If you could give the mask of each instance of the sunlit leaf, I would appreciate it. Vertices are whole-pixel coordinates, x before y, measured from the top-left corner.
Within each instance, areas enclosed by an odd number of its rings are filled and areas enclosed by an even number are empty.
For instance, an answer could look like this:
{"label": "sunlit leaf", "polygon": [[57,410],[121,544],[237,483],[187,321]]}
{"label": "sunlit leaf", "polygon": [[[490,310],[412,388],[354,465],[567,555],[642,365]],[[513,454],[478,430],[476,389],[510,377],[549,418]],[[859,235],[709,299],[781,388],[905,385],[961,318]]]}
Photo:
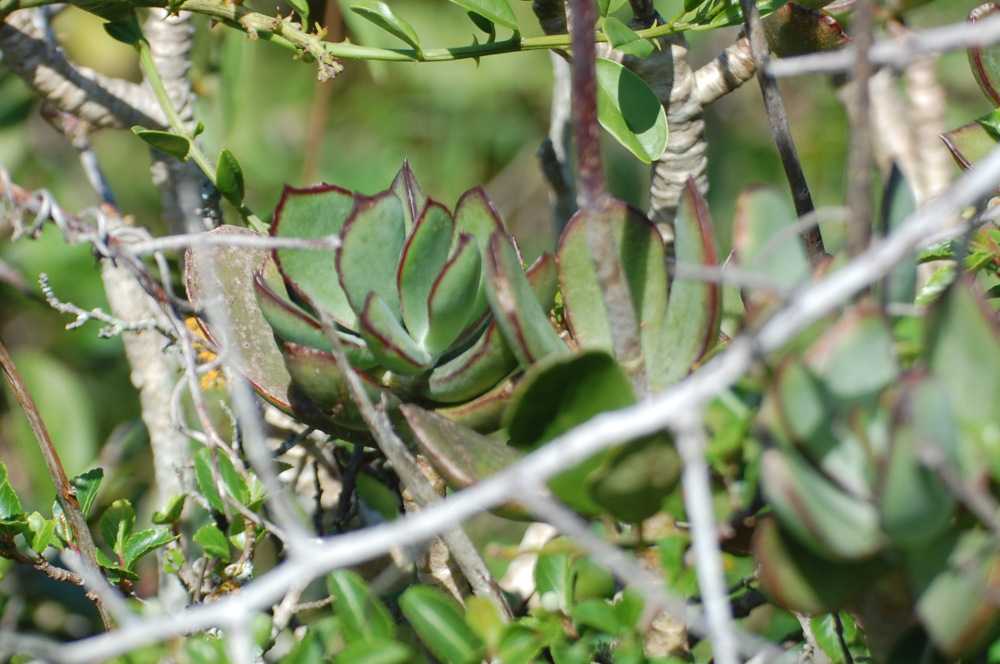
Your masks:
{"label": "sunlit leaf", "polygon": [[450,0],[455,4],[470,12],[474,12],[501,26],[506,27],[512,30],[518,30],[516,18],[507,0]]}
{"label": "sunlit leaf", "polygon": [[396,15],[387,4],[378,0],[364,0],[350,7],[350,10],[365,18],[406,43],[420,54],[419,38],[412,26],[407,22]]}
{"label": "sunlit leaf", "polygon": [[667,144],[668,128],[665,110],[656,96],[646,83],[634,73],[617,62],[597,57],[596,62],[598,113],[599,123],[618,141],[645,164],[660,158]]}
{"label": "sunlit leaf", "polygon": [[230,545],[228,540],[225,535],[218,527],[209,524],[201,527],[194,535],[194,541],[201,545],[207,555],[218,558],[223,562],[227,562],[231,561]]}
{"label": "sunlit leaf", "polygon": [[153,148],[182,161],[186,161],[190,150],[190,142],[186,137],[162,131],[155,130],[151,130],[136,126],[132,128],[133,133]]}
{"label": "sunlit leaf", "polygon": [[399,601],[400,608],[407,619],[420,638],[436,657],[449,664],[471,664],[480,660],[482,656],[483,644],[481,640],[466,623],[459,609],[455,603],[436,589],[426,586],[412,586],[401,595]]}
{"label": "sunlit leaf", "polygon": [[234,205],[238,206],[242,204],[245,191],[244,186],[243,172],[237,160],[229,150],[223,149],[219,157],[216,168],[216,186],[220,193]]}
{"label": "sunlit leaf", "polygon": [[620,20],[614,17],[608,16],[603,23],[603,30],[606,35],[611,46],[615,49],[627,54],[633,55],[639,58],[645,58],[652,54],[656,48],[652,42],[641,37]]}

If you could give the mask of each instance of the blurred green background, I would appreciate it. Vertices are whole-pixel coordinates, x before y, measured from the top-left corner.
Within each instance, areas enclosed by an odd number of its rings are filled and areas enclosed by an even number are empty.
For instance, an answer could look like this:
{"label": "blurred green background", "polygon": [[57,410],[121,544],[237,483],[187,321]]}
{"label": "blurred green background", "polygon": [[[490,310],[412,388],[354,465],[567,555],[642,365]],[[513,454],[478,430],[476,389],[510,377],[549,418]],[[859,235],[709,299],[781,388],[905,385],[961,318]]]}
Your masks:
{"label": "blurred green background", "polygon": [[[268,218],[284,183],[299,186],[324,181],[370,193],[386,188],[405,157],[428,193],[451,207],[464,190],[483,183],[529,257],[551,246],[547,193],[533,153],[547,133],[551,78],[548,53],[522,53],[454,63],[416,64],[345,62],[345,72],[332,82],[316,83],[314,66],[293,60],[286,51],[264,43],[251,43],[240,33],[199,19],[192,79],[198,97],[197,116],[206,125],[202,147],[213,158],[224,146],[233,152],[243,167],[250,205],[261,218]],[[96,322],[71,332],[63,328],[74,318],[54,312],[38,298],[37,274],[47,272],[56,296],[84,308],[107,307],[96,263],[88,247],[67,245],[51,226],[36,240],[9,241],[9,228],[0,239],[0,260],[23,276],[33,297],[0,281],[0,333],[29,384],[70,475],[99,463],[111,473],[101,495],[140,499],[151,481],[151,465],[120,339],[98,339]],[[736,195],[751,183],[768,182],[786,188],[756,84],[752,82],[711,107],[706,115],[710,160],[710,202],[724,252]],[[0,66],[0,160],[18,184],[30,189],[48,188],[68,210],[79,210],[96,203],[71,146],[38,116],[38,103],[20,81]],[[843,202],[844,158],[847,143],[845,114],[828,79],[813,77],[781,81],[802,164],[818,205],[837,205]],[[158,214],[158,195],[148,177],[148,150],[128,131],[95,134],[93,143],[124,213],[159,234],[165,231]],[[0,460],[6,464],[27,509],[47,510],[54,493],[22,415],[5,385],[0,394]],[[107,74],[140,80],[133,51],[109,39],[97,19],[71,9],[60,14],[54,26],[74,59]],[[392,0],[392,8],[415,27],[425,47],[466,45],[477,32],[462,10],[443,0]],[[942,56],[938,70],[949,97],[948,127],[954,127],[990,110],[969,72],[964,52]],[[608,176],[617,195],[643,207],[649,170],[615,145],[607,143]],[[351,2],[331,0],[322,10],[332,39],[345,35],[357,43],[396,46],[391,39],[346,10]],[[961,21],[976,2],[939,0],[908,15],[915,28]],[[693,65],[705,64],[735,38],[735,28],[691,35]],[[517,1],[514,8],[526,36],[541,34],[527,2]],[[679,14],[683,0],[662,0],[656,4],[665,18]],[[257,0],[261,11],[274,8]]]}

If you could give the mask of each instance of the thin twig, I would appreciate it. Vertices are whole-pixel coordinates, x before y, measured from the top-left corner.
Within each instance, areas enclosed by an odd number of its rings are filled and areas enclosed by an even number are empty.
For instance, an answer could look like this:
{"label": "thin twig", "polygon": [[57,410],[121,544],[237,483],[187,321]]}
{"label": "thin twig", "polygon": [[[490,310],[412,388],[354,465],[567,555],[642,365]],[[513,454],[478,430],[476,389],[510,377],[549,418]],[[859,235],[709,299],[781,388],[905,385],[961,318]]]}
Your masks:
{"label": "thin twig", "polygon": [[[754,0],[740,0],[741,6],[755,64],[757,76],[772,132],[792,193],[797,216],[801,217],[814,212],[814,207],[809,189],[799,160],[783,103],[775,77],[768,71],[769,50],[758,10]],[[802,231],[802,238],[810,262],[815,266],[824,259],[826,254],[821,234],[817,227]]]}
{"label": "thin twig", "polygon": [[871,185],[872,165],[872,129],[870,115],[870,90],[869,83],[874,73],[874,68],[867,55],[873,40],[873,0],[860,0],[853,14],[853,38],[859,54],[853,69],[854,94],[852,98],[853,112],[850,113],[851,131],[848,172],[849,176],[847,204],[851,211],[851,220],[848,226],[847,247],[849,255],[854,256],[866,249],[871,239],[873,206]]}
{"label": "thin twig", "polygon": [[[58,501],[62,508],[73,535],[74,542],[69,543],[78,548],[86,567],[93,570],[96,578],[103,579],[97,560],[96,547],[77,498],[76,489],[72,486],[28,388],[3,343],[0,339],[0,367],[32,430],[50,476],[56,489]],[[103,602],[98,601],[97,605],[106,629],[112,629],[114,622],[112,616]]]}

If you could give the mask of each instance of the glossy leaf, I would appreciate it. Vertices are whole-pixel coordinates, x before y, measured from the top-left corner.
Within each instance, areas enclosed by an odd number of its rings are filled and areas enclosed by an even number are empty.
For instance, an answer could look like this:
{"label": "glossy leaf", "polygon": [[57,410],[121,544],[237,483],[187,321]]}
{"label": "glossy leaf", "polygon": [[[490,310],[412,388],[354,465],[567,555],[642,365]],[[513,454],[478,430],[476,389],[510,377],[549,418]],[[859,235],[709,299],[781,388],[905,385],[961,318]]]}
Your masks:
{"label": "glossy leaf", "polygon": [[50,546],[58,546],[58,541],[55,537],[55,529],[56,523],[54,519],[43,519],[39,513],[35,512],[28,516],[28,530],[31,534],[31,538],[26,538],[31,549],[40,555]]}
{"label": "glossy leaf", "polygon": [[548,318],[548,312],[543,310],[535,296],[524,272],[519,258],[511,242],[501,233],[495,232],[492,237],[486,263],[489,302],[507,342],[523,368],[531,366],[534,362],[551,354],[563,354],[569,351],[559,337]]}
{"label": "glossy leaf", "polygon": [[221,449],[216,451],[216,458],[220,476],[222,480],[223,485],[231,497],[242,505],[246,505],[250,499],[249,487],[245,478],[238,472],[229,456]]}
{"label": "glossy leaf", "polygon": [[85,3],[72,3],[82,8],[88,5],[114,7],[116,12],[124,12],[119,19],[113,19],[103,25],[104,30],[115,40],[130,46],[136,47],[144,38],[137,22],[133,16],[127,16],[131,10],[127,2],[111,0],[86,0]]}
{"label": "glossy leaf", "polygon": [[197,451],[194,456],[195,476],[202,495],[213,509],[220,513],[225,511],[224,503],[216,487],[214,467],[211,452],[208,448],[203,448]]}
{"label": "glossy leaf", "polygon": [[842,560],[855,560],[868,557],[879,551],[885,544],[885,539],[880,530],[878,512],[871,503],[843,491],[824,477],[793,450],[780,450],[771,448],[765,451],[762,457],[762,488],[779,521],[803,544],[821,556]]}
{"label": "glossy leaf", "polygon": [[80,506],[81,511],[85,518],[89,516],[90,510],[92,506],[102,482],[104,474],[102,468],[93,468],[71,479],[70,482],[76,491],[77,500]]}
{"label": "glossy leaf", "polygon": [[242,205],[245,189],[242,169],[234,156],[229,150],[223,149],[219,157],[216,168],[216,186],[220,193],[232,204],[238,206]]}
{"label": "glossy leaf", "polygon": [[377,644],[392,640],[395,634],[395,626],[390,614],[384,605],[373,593],[370,586],[358,574],[345,570],[338,570],[327,576],[327,585],[333,600],[333,608],[340,622],[344,638],[348,644],[360,643]]}
{"label": "glossy leaf", "polygon": [[131,569],[136,562],[145,555],[180,537],[173,535],[167,528],[153,528],[134,533],[128,538],[123,551],[124,565],[127,569]]}
{"label": "glossy leaf", "polygon": [[573,605],[573,577],[569,553],[544,553],[539,555],[535,569],[535,577],[537,593],[542,604],[546,611],[568,613]]}
{"label": "glossy leaf", "polygon": [[0,485],[0,520],[6,520],[14,518],[20,515],[23,511],[20,500],[16,492],[8,481],[3,481]]}
{"label": "glossy leaf", "polygon": [[337,664],[403,664],[414,660],[414,655],[411,649],[406,645],[397,641],[387,641],[375,643],[361,641],[353,643],[337,654],[333,661]]}
{"label": "glossy leaf", "polygon": [[185,505],[188,494],[175,494],[170,497],[164,507],[154,513],[151,520],[154,524],[161,525],[168,525],[176,523],[180,518],[182,512]]}
{"label": "glossy leaf", "polygon": [[609,16],[604,20],[602,28],[612,48],[624,53],[640,58],[645,58],[652,54],[656,48],[652,42],[641,37],[621,21],[613,16]]}
{"label": "glossy leaf", "polygon": [[365,18],[389,33],[403,41],[416,50],[419,57],[420,51],[418,35],[410,24],[397,16],[385,3],[378,0],[364,0],[350,7],[351,11]]}
{"label": "glossy leaf", "polygon": [[207,555],[218,558],[223,562],[227,562],[231,561],[230,545],[225,535],[217,526],[209,524],[201,527],[195,534],[193,538],[195,542],[201,545]]}
{"label": "glossy leaf", "polygon": [[508,626],[504,633],[496,650],[496,658],[505,664],[531,664],[536,661],[543,646],[542,637],[538,632],[523,625],[515,623]]}
{"label": "glossy leaf", "polygon": [[[328,185],[319,185],[303,189],[285,187],[274,213],[270,234],[277,237],[316,239],[340,234],[346,220],[354,206],[354,196],[346,190]],[[293,290],[311,304],[328,312],[338,323],[355,330],[357,318],[340,283],[335,261],[331,260],[329,252],[309,249],[281,249],[274,252],[276,263]]]}
{"label": "glossy leaf", "polygon": [[405,239],[405,225],[402,205],[397,197],[388,194],[381,194],[374,197],[357,196],[353,212],[345,222],[341,237],[341,245],[336,252],[336,263],[341,285],[353,309],[358,312],[365,308],[370,294],[374,293],[396,320],[401,320],[400,305],[397,287],[397,266]]}
{"label": "glossy leaf", "polygon": [[100,529],[105,542],[114,552],[120,556],[124,554],[126,543],[133,530],[135,522],[135,513],[129,501],[124,499],[118,499],[104,513],[100,520]]}
{"label": "glossy leaf", "polygon": [[[429,331],[428,304],[435,281],[448,261],[455,228],[455,223],[447,209],[431,200],[424,209],[409,235],[403,247],[398,270],[398,287],[402,316],[410,336],[418,343],[423,343]],[[479,275],[475,275],[478,284]]]}
{"label": "glossy leaf", "polygon": [[601,125],[618,141],[644,163],[650,163],[661,156],[667,144],[668,132],[666,113],[657,97],[645,82],[634,73],[617,62],[597,57],[596,63],[598,118]]}
{"label": "glossy leaf", "polygon": [[453,254],[433,284],[429,300],[429,331],[423,345],[430,354],[438,356],[448,349],[461,333],[469,319],[478,293],[478,284],[482,269],[482,260],[478,249],[471,235],[463,234]]}
{"label": "glossy leaf", "polygon": [[598,0],[599,8],[602,16],[606,16],[617,11],[619,9],[624,6],[627,0]]}
{"label": "glossy leaf", "polygon": [[507,0],[450,0],[455,4],[470,12],[474,12],[482,16],[499,25],[517,31],[517,25],[516,18]]}
{"label": "glossy leaf", "polygon": [[[718,340],[722,314],[722,291],[718,284],[703,280],[675,276],[671,283],[664,324],[653,341],[657,343],[655,352],[645,354],[651,387],[655,390],[662,390],[683,378]],[[682,195],[675,220],[675,256],[678,264],[711,267],[718,265],[711,217],[705,200],[698,190],[693,180],[689,180]]]}
{"label": "glossy leaf", "polygon": [[190,142],[186,137],[162,131],[146,129],[138,126],[132,127],[133,133],[154,149],[185,162],[190,151]]}
{"label": "glossy leaf", "polygon": [[399,601],[400,609],[422,641],[437,658],[448,664],[469,664],[480,661],[484,644],[465,622],[461,613],[455,603],[438,590],[427,586],[412,586],[401,595]]}

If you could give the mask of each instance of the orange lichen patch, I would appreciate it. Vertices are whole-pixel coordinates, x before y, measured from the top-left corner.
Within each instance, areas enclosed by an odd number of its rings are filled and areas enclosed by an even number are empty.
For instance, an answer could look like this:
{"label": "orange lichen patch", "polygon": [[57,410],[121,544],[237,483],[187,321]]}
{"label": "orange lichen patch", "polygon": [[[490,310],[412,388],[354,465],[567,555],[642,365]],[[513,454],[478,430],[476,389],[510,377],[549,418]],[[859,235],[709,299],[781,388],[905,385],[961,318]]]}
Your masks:
{"label": "orange lichen patch", "polygon": [[[195,317],[190,317],[185,320],[185,325],[192,335],[193,339],[193,347],[197,354],[197,362],[200,367],[216,360],[217,355],[209,346],[208,341]],[[224,387],[225,382],[221,371],[217,368],[211,368],[201,374],[199,383],[202,389],[206,390]]]}

